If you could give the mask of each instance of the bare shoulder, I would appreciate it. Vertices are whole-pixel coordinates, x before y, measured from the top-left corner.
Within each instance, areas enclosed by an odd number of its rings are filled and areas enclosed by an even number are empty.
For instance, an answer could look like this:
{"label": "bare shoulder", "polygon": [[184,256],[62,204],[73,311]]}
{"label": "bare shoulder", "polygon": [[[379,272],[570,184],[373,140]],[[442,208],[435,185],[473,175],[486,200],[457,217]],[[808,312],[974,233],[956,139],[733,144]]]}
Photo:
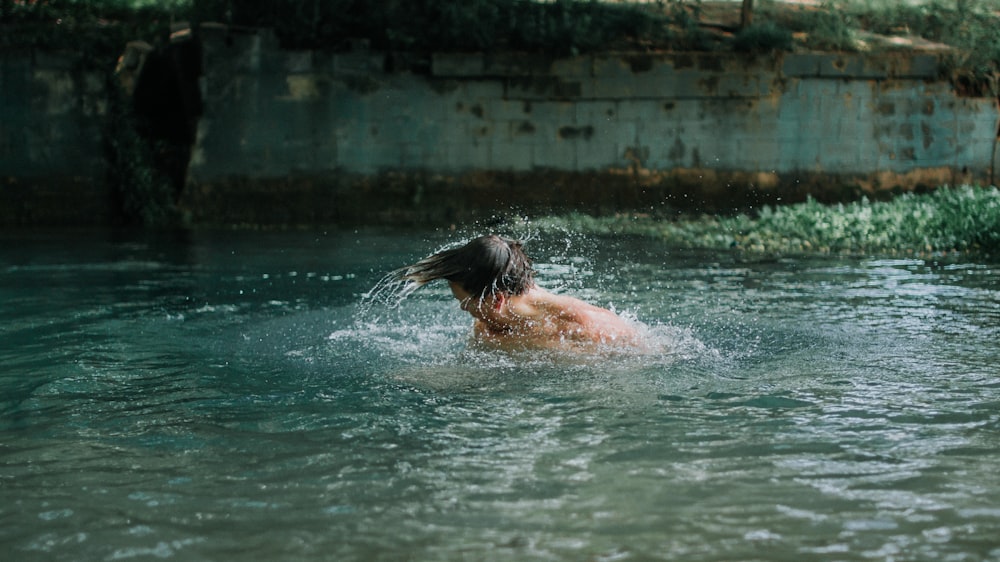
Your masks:
{"label": "bare shoulder", "polygon": [[623,319],[610,310],[599,307],[575,298],[562,296],[554,298],[555,310],[565,335],[578,339],[589,340],[601,343],[609,343],[634,338],[636,334],[635,330]]}
{"label": "bare shoulder", "polygon": [[509,316],[500,318],[506,322],[488,322],[477,320],[475,324],[474,335],[478,343],[509,349],[532,348],[561,348],[574,349],[595,346],[629,346],[638,341],[638,334],[632,326],[613,312],[570,296],[552,294],[536,287],[527,295],[512,301],[508,309]]}

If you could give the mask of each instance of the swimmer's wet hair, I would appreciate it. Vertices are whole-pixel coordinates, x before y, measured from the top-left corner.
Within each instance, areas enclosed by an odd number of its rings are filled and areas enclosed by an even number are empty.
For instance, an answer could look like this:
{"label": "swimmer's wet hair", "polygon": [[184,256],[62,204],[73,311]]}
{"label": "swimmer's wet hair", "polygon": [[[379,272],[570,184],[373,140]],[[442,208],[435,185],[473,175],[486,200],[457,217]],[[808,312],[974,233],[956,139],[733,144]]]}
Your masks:
{"label": "swimmer's wet hair", "polygon": [[458,284],[470,295],[481,298],[487,294],[499,292],[511,295],[521,295],[534,285],[534,271],[529,257],[524,253],[521,242],[494,235],[487,235],[472,240],[464,246],[436,253],[409,266],[396,270],[392,275],[400,281],[409,281],[420,286],[440,278]]}

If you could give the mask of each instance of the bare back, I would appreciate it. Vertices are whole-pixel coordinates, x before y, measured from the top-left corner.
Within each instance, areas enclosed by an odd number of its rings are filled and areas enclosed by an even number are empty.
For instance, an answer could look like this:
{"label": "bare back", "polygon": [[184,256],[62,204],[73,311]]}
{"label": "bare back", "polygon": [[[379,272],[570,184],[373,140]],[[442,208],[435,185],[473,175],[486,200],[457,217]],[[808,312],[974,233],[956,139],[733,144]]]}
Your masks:
{"label": "bare back", "polygon": [[493,323],[480,320],[476,320],[475,333],[478,340],[492,346],[507,348],[574,348],[604,346],[633,346],[638,344],[637,332],[615,313],[572,297],[552,294],[536,286],[524,294],[510,299],[509,308],[512,318],[517,319],[497,328]]}

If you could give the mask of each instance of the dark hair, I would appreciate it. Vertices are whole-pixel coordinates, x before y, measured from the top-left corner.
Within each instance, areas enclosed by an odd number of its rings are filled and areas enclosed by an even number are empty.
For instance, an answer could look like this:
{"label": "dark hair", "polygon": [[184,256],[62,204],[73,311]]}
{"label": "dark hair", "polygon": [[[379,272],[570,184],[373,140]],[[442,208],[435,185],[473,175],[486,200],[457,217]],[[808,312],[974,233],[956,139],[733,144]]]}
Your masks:
{"label": "dark hair", "polygon": [[534,271],[531,265],[531,261],[523,251],[521,242],[494,235],[487,235],[472,240],[461,247],[439,252],[421,260],[412,265],[397,270],[392,274],[399,280],[411,281],[419,286],[437,279],[444,279],[458,284],[471,295],[481,298],[487,294],[498,291],[513,295],[520,295],[533,286]]}

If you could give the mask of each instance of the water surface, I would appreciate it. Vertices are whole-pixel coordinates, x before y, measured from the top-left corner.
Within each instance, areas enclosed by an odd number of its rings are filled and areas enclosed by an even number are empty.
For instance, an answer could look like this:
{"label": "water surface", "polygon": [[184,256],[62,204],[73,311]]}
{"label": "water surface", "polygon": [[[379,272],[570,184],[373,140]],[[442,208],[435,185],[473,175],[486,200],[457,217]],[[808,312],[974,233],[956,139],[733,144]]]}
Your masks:
{"label": "water surface", "polygon": [[200,560],[1000,560],[1000,297],[999,264],[959,257],[948,260],[819,257],[772,258],[672,250],[650,240],[538,235],[528,245],[544,286],[614,308],[640,323],[656,347],[652,354],[575,357],[489,353],[467,349],[469,321],[444,285],[426,287],[395,307],[366,304],[364,296],[384,273],[463,237],[441,231],[131,234],[89,231],[6,233],[0,244],[0,551],[11,560],[195,559]]}

